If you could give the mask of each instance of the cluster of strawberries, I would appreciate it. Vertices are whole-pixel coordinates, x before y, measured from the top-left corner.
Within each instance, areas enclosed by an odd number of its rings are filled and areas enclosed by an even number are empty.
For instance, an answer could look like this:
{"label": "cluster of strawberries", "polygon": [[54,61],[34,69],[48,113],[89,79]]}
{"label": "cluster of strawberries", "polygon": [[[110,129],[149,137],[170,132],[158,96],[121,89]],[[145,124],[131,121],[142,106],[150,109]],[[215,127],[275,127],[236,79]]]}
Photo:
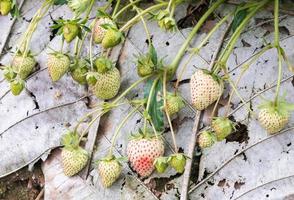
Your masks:
{"label": "cluster of strawberries", "polygon": [[[113,99],[118,93],[120,88],[121,80],[119,71],[111,60],[106,56],[100,56],[95,59],[94,62],[79,58],[77,55],[73,57],[61,52],[54,52],[48,55],[47,65],[49,74],[53,82],[60,80],[68,71],[74,80],[80,84],[88,84],[95,95],[99,98],[104,100]],[[151,134],[150,131],[144,128],[144,131],[140,130],[138,134],[132,136],[127,146],[127,154],[128,160],[132,168],[142,177],[147,177],[156,169],[159,173],[163,173],[169,166],[179,173],[184,173],[187,157],[182,153],[177,152],[168,156],[164,156],[164,144],[160,136]],[[91,32],[91,38],[96,44],[100,44],[105,49],[113,48],[121,43],[124,38],[124,34],[113,19],[105,13],[100,13],[91,26],[92,30],[85,26],[86,21],[80,21],[80,19],[68,20],[59,20],[51,28],[57,30],[57,33],[61,35],[66,42],[70,43],[77,37],[83,40],[82,36],[83,30]],[[192,75],[190,84],[191,98],[191,102],[194,108],[200,111],[204,110],[209,106],[214,103],[222,96],[224,88],[223,79],[215,73],[204,70],[198,70]],[[83,149],[80,144],[83,134],[79,135],[76,129],[65,134],[62,140],[63,147],[62,152],[62,159],[64,174],[68,176],[73,176],[80,172],[86,165],[89,160],[88,152]],[[25,50],[24,52],[18,51],[13,58],[10,66],[4,68],[4,76],[6,80],[10,82],[11,92],[15,95],[19,95],[24,88],[24,80],[36,70],[36,61],[33,56],[29,51]],[[289,111],[293,109],[292,105],[288,103],[282,98],[272,101],[269,101],[260,106],[259,119],[260,124],[271,134],[275,133],[283,129],[286,125],[289,119]],[[211,147],[215,142],[223,140],[234,131],[235,127],[233,122],[226,117],[216,117],[212,120],[211,127],[200,132],[198,139],[198,143],[201,148]],[[150,52],[145,55],[140,55],[137,59],[137,72],[140,77],[147,77],[154,75],[161,79],[165,80],[167,71],[163,64],[155,59],[153,53],[153,46],[150,44]],[[98,170],[103,186],[110,187],[119,177],[122,171],[122,166],[119,160],[111,153],[98,161]],[[176,26],[173,16],[174,9],[176,5],[171,4],[166,10],[162,10],[154,17],[157,19],[159,26],[167,30],[173,30]],[[165,101],[165,109],[168,117],[178,113],[185,105],[182,98],[175,93],[167,93]],[[76,13],[84,12],[89,5],[89,1],[70,0],[69,5]],[[5,15],[9,13],[13,6],[11,0],[0,0],[0,14]],[[146,120],[149,116],[144,116]]]}

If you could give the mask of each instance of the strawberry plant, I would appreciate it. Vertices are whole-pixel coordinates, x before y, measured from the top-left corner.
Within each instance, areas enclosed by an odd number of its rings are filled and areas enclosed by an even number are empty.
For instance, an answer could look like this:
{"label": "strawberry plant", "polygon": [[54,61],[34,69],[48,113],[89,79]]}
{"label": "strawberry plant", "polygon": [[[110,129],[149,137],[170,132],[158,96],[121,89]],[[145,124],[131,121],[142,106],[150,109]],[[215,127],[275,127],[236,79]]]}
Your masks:
{"label": "strawberry plant", "polygon": [[[111,187],[121,176],[123,165],[123,159],[115,155],[116,144],[122,129],[135,113],[141,113],[143,121],[138,130],[129,131],[131,135],[127,145],[125,154],[131,169],[141,178],[149,177],[155,170],[160,173],[164,173],[169,167],[177,174],[186,173],[193,155],[186,155],[177,144],[177,129],[173,120],[182,114],[184,106],[188,106],[200,113],[214,106],[211,114],[211,124],[206,127],[202,127],[198,135],[194,137],[201,149],[212,148],[215,143],[225,140],[236,131],[236,124],[231,120],[229,112],[232,99],[235,94],[254,118],[256,114],[243,98],[238,90],[238,84],[245,73],[249,68],[262,54],[271,49],[276,49],[278,57],[278,77],[275,97],[259,106],[258,120],[263,128],[270,134],[274,134],[284,129],[289,121],[290,112],[294,109],[293,104],[289,103],[280,94],[283,61],[290,67],[289,61],[284,50],[280,45],[279,14],[280,0],[273,0],[250,1],[241,4],[220,19],[208,32],[196,47],[190,47],[200,29],[221,5],[225,4],[226,0],[217,0],[213,2],[204,14],[200,18],[178,50],[171,62],[159,57],[161,49],[152,43],[152,36],[146,21],[147,17],[156,22],[159,27],[165,31],[178,31],[177,24],[175,18],[175,11],[184,0],[157,1],[144,7],[137,1],[130,0],[129,4],[122,6],[120,0],[107,2],[103,7],[95,9],[95,0],[45,0],[33,17],[19,44],[9,65],[3,68],[4,79],[9,83],[11,93],[18,96],[25,88],[25,82],[37,69],[37,56],[29,49],[32,37],[42,19],[53,5],[67,5],[72,11],[73,17],[69,19],[57,19],[51,27],[51,31],[61,38],[60,50],[48,53],[47,66],[49,76],[53,82],[61,80],[68,73],[77,84],[84,85],[88,92],[101,100],[99,104],[92,106],[92,110],[80,118],[75,126],[63,136],[61,158],[64,174],[68,176],[74,176],[84,169],[91,159],[90,153],[84,149],[82,141],[98,118],[123,105],[128,104],[134,107],[120,122],[112,135],[111,144],[107,154],[102,158],[98,160],[97,169],[102,185],[106,188]],[[274,42],[266,45],[262,50],[245,63],[238,78],[235,83],[229,72],[228,61],[242,33],[256,14],[270,4],[274,6]],[[127,33],[139,20],[142,24],[147,38],[148,50],[135,56],[136,69],[129,72],[137,73],[139,79],[123,90],[121,86],[121,66],[110,56],[113,49],[123,45],[128,39]],[[190,100],[186,100],[179,90],[180,81],[191,60],[223,25],[229,21],[228,30],[223,39],[227,39],[216,52],[209,69],[201,66],[189,74]],[[0,15],[17,14],[16,1],[8,0],[0,0]],[[228,101],[223,114],[218,114],[216,110],[225,90],[230,90]],[[139,84],[143,84],[143,90],[134,99],[128,99],[128,93],[137,88]],[[172,145],[170,155],[165,155],[166,147],[164,141],[164,137],[171,137]],[[135,15],[126,21],[119,20],[120,16],[126,14],[130,10],[134,11]],[[181,62],[187,52],[191,54],[183,67]],[[93,51],[95,46],[102,50],[97,55]],[[90,14],[96,9],[97,13],[95,17],[90,18]],[[86,124],[84,129],[80,131],[82,122]],[[86,47],[86,55],[81,51]],[[167,136],[166,132],[170,132],[170,136]]]}

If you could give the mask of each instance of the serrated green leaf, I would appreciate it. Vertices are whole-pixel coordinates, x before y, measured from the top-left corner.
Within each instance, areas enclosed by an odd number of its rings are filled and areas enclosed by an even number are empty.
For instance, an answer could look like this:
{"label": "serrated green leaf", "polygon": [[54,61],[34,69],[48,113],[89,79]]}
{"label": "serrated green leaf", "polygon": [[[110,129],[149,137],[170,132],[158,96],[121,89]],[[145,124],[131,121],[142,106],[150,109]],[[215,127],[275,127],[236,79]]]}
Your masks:
{"label": "serrated green leaf", "polygon": [[150,44],[149,51],[150,56],[152,61],[155,66],[157,65],[158,59],[157,53],[153,45],[154,44]]}
{"label": "serrated green leaf", "polygon": [[54,0],[54,5],[63,5],[68,3],[68,1],[66,0]]}
{"label": "serrated green leaf", "polygon": [[[160,98],[160,94],[162,91],[162,81],[160,80],[155,80],[149,79],[146,84],[144,90],[144,98],[148,98],[150,94],[151,96],[150,104],[148,112],[154,125],[156,130],[158,131],[162,131],[164,127],[164,116],[163,112],[161,108],[163,107],[163,100],[161,96]],[[157,81],[154,91],[151,94],[151,89],[154,82],[155,81]]]}
{"label": "serrated green leaf", "polygon": [[232,28],[233,32],[235,31],[245,18],[246,17],[248,12],[247,11],[246,9],[242,9],[242,10],[237,11],[234,17],[232,24]]}

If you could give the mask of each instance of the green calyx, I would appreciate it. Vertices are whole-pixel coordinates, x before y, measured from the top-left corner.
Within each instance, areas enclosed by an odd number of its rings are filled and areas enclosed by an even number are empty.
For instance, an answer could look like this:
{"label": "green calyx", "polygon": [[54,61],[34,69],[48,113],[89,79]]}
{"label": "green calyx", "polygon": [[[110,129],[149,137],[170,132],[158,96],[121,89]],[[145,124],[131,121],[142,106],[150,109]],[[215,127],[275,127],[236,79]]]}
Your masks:
{"label": "green calyx", "polygon": [[81,147],[79,145],[80,140],[79,142],[79,136],[77,132],[69,131],[64,135],[63,135],[62,139],[61,144],[64,145],[64,148],[70,150],[75,150]]}
{"label": "green calyx", "polygon": [[168,161],[169,165],[173,168],[179,173],[183,173],[185,169],[186,161],[187,157],[182,153],[177,153],[175,154],[171,154],[173,155],[169,156]]}
{"label": "green calyx", "polygon": [[94,61],[96,69],[98,73],[103,74],[110,70],[114,67],[112,62],[111,60],[103,56],[98,58]]}
{"label": "green calyx", "polygon": [[159,157],[155,159],[153,164],[155,167],[158,173],[164,173],[166,170],[168,166],[168,157]]}
{"label": "green calyx", "polygon": [[98,72],[88,72],[86,75],[86,79],[88,84],[91,86],[95,85],[97,81],[97,76],[99,75]]}
{"label": "green calyx", "polygon": [[140,77],[144,77],[149,75],[153,73],[155,69],[156,66],[155,65],[152,61],[152,60],[149,54],[145,55],[141,55],[138,57],[137,64],[137,72]]}
{"label": "green calyx", "polygon": [[220,84],[223,83],[223,80],[220,76],[213,72],[206,69],[202,69],[202,70],[205,74],[210,75],[213,79],[214,80]]}
{"label": "green calyx", "polygon": [[283,116],[288,116],[290,111],[294,110],[294,104],[290,103],[288,103],[285,99],[285,95],[282,97],[278,98],[278,100],[277,101],[273,101],[265,100],[265,102],[261,104],[258,108],[261,109],[265,109],[269,112],[276,113],[278,113]]}
{"label": "green calyx", "polygon": [[156,136],[153,134],[152,135],[152,131],[147,129],[145,132],[141,129],[139,129],[137,134],[132,134],[131,132],[131,135],[129,139],[132,140],[147,139],[152,139]]}

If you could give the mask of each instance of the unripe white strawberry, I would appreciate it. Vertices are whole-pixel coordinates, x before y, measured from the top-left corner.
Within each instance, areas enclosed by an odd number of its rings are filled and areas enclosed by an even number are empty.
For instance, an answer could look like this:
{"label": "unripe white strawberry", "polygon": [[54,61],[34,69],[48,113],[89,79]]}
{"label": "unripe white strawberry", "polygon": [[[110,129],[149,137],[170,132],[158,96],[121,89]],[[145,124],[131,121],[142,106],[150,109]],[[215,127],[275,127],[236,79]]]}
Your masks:
{"label": "unripe white strawberry", "polygon": [[93,29],[93,37],[94,41],[96,44],[100,44],[102,41],[106,33],[107,29],[104,28],[103,25],[110,24],[108,25],[114,26],[116,27],[115,23],[109,18],[108,18],[104,17],[106,18],[101,18],[96,21]]}
{"label": "unripe white strawberry", "polygon": [[64,147],[61,154],[63,169],[65,175],[68,176],[73,176],[78,173],[86,166],[88,159],[88,153],[84,149],[79,146],[79,137],[77,133],[75,132],[68,132],[68,133],[64,135],[62,139],[62,143]]}
{"label": "unripe white strawberry", "polygon": [[213,132],[209,131],[202,131],[199,136],[198,139],[198,143],[200,148],[207,148],[212,146],[216,141],[216,137]]}
{"label": "unripe white strawberry", "polygon": [[98,164],[98,172],[100,176],[102,184],[106,188],[111,186],[119,177],[121,173],[122,169],[121,164],[114,158],[116,157],[108,157],[101,159]]}
{"label": "unripe white strawberry", "polygon": [[203,110],[216,101],[220,96],[222,94],[223,88],[222,84],[220,84],[220,78],[216,75],[212,75],[207,72],[208,71],[202,70],[198,70],[192,75],[190,85],[192,104],[197,110]]}
{"label": "unripe white strawberry", "polygon": [[285,127],[289,120],[289,111],[294,109],[294,104],[287,103],[284,98],[281,98],[281,99],[275,102],[267,101],[261,105],[259,106],[260,110],[258,117],[258,119],[261,125],[269,134],[273,134],[280,131]]}

